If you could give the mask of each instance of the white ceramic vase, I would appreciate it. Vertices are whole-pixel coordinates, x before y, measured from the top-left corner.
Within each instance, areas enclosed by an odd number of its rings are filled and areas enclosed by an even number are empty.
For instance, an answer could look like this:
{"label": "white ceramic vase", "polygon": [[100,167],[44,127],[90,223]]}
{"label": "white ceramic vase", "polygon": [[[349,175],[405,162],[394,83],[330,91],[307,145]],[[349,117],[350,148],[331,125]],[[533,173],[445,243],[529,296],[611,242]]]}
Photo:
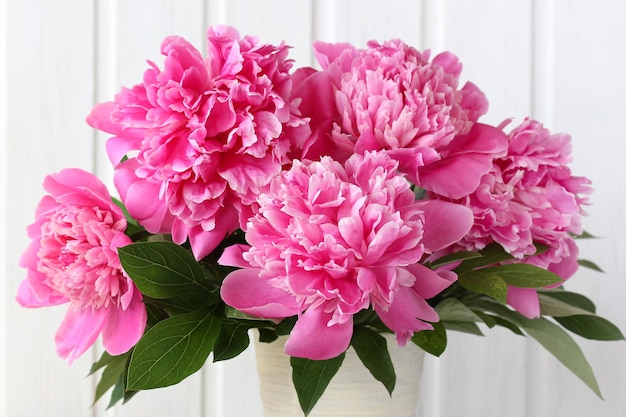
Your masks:
{"label": "white ceramic vase", "polygon": [[[423,367],[424,351],[411,343],[402,349],[398,346],[393,335],[387,335],[387,343],[397,377],[395,388],[391,398],[381,383],[374,379],[351,347],[347,352],[343,364],[308,417],[415,417],[419,393],[420,379]],[[256,341],[255,348],[261,387],[261,394],[264,410],[264,417],[303,417],[291,377],[291,369],[289,357],[282,352],[286,337],[282,337],[271,343],[263,343]]]}

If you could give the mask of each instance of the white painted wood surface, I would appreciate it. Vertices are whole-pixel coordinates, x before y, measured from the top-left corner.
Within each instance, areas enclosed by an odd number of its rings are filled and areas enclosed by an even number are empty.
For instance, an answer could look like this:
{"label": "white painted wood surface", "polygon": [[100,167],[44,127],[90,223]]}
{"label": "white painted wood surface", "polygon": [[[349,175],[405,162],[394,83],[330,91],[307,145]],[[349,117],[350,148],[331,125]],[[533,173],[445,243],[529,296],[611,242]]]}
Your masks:
{"label": "white painted wood surface", "polygon": [[[470,0],[261,0],[54,0],[0,0],[0,345],[0,417],[68,416],[111,417],[261,417],[254,359],[251,351],[232,361],[209,366],[176,387],[139,394],[126,405],[105,411],[105,400],[91,408],[95,378],[84,378],[98,349],[69,367],[54,354],[53,336],[65,309],[25,310],[15,304],[13,295],[24,274],[16,264],[27,243],[24,227],[32,221],[40,195],[43,176],[69,165],[93,170],[106,178],[111,172],[103,152],[104,137],[91,130],[83,121],[94,102],[111,99],[120,86],[138,82],[149,58],[159,62],[160,39],[169,34],[183,35],[202,50],[206,26],[221,23],[237,26],[241,33],[258,35],[264,42],[288,41],[298,65],[312,65],[311,40],[348,41],[362,47],[368,39],[382,40],[399,37],[420,49],[451,50],[464,62],[463,78],[479,84],[492,103],[488,122],[531,114],[555,131],[567,131],[574,136],[575,172],[593,179],[595,191],[585,228],[601,238],[582,244],[582,255],[604,266],[605,275],[583,270],[568,285],[594,298],[600,313],[626,329],[626,246],[624,137],[626,55],[624,51],[626,2],[611,0]],[[597,399],[586,387],[536,345],[506,331],[493,331],[484,338],[451,334],[448,350],[441,359],[427,358],[420,417],[626,416],[626,343],[580,341],[599,378],[605,401]]]}

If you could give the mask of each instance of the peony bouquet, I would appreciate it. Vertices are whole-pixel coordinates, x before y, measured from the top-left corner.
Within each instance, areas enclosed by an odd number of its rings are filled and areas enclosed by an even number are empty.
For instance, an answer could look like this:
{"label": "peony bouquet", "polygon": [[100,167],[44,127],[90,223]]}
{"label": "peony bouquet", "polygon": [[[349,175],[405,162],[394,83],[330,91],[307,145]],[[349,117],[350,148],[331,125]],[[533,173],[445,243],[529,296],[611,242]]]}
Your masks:
{"label": "peony bouquet", "polygon": [[[481,334],[481,327],[504,326],[516,334],[532,336],[600,396],[592,370],[569,332],[597,340],[623,340],[620,330],[597,314],[590,299],[562,288],[580,265],[599,270],[592,262],[578,259],[577,239],[589,237],[580,224],[591,190],[589,181],[570,172],[570,136],[552,133],[538,121],[527,118],[516,124],[508,119],[495,127],[478,121],[489,109],[485,95],[473,83],[460,84],[461,64],[454,54],[421,52],[401,41],[369,42],[363,50],[346,43],[313,43],[319,68],[294,68],[287,45],[266,45],[227,26],[209,28],[206,56],[181,37],[168,37],[162,42],[163,66],[150,62],[140,83],[120,90],[113,101],[97,104],[87,118],[88,125],[112,135],[105,144],[114,172],[117,200],[92,173],[68,168],[47,177],[35,221],[27,230],[32,242],[19,261],[28,272],[16,300],[26,308],[68,304],[67,313],[56,334],[57,354],[71,362],[90,348],[101,334],[105,352],[91,371],[104,370],[96,394],[96,400],[113,387],[110,405],[127,400],[138,391],[176,384],[201,368],[211,354],[213,362],[233,358],[249,346],[250,329],[257,329],[261,343],[288,336],[284,349],[295,370],[323,361],[340,361],[349,345],[360,351],[364,366],[389,389],[393,387],[393,368],[380,377],[379,364],[389,363],[382,333],[393,333],[399,346],[413,343],[437,357],[445,350],[447,330]],[[321,394],[294,380],[303,410],[309,412]],[[322,373],[308,376],[317,386],[326,387],[333,375]]]}

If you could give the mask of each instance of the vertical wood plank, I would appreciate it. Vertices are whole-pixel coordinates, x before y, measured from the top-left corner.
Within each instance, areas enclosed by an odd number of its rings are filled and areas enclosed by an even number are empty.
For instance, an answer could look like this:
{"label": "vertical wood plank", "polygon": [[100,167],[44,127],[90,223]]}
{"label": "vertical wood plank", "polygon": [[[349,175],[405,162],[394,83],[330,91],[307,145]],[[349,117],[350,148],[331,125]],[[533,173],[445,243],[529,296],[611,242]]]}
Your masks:
{"label": "vertical wood plank", "polygon": [[[532,118],[542,121],[547,128],[553,124],[554,108],[554,4],[552,0],[533,0],[531,5],[532,11],[532,19],[530,28],[532,63],[530,70],[531,78],[531,108],[529,114]],[[547,413],[552,393],[550,387],[553,382],[551,372],[555,359],[548,354],[542,347],[535,343],[528,343],[525,360],[529,364],[527,372],[526,385],[526,414],[531,415],[541,415]]]}
{"label": "vertical wood plank", "polygon": [[0,266],[0,277],[0,300],[3,300],[0,307],[0,417],[7,417],[7,400],[8,380],[10,376],[7,371],[7,342],[8,338],[7,329],[7,309],[4,303],[11,298],[6,277],[8,275],[7,266],[9,261],[6,254],[9,237],[7,230],[8,219],[7,210],[9,197],[8,192],[8,157],[7,106],[7,78],[6,74],[8,65],[7,48],[7,11],[6,2],[0,2]]}
{"label": "vertical wood plank", "polygon": [[[485,122],[496,124],[509,117],[515,117],[519,121],[530,112],[531,96],[531,6],[530,1],[502,2],[491,0],[467,2],[460,0],[448,0],[434,10],[444,16],[435,18],[444,28],[433,25],[425,38],[433,41],[443,50],[449,50],[456,54],[463,64],[462,81],[471,81],[484,91],[490,103],[489,113],[483,118]],[[503,329],[485,329],[486,338],[450,332],[448,348],[440,360],[441,394],[438,398],[441,416],[469,417],[474,416],[494,417],[501,416],[522,417],[526,415],[526,341]],[[427,3],[429,9],[436,7],[431,3]],[[429,11],[431,19],[433,11]]]}
{"label": "vertical wood plank", "polygon": [[[24,274],[15,263],[26,245],[25,226],[34,220],[34,208],[42,194],[41,181],[46,174],[72,165],[97,171],[109,185],[111,169],[103,152],[105,135],[95,133],[82,121],[95,102],[111,99],[120,86],[139,82],[149,58],[160,64],[159,45],[165,35],[176,34],[186,37],[204,53],[206,26],[221,23],[236,26],[242,34],[258,35],[262,42],[277,43],[283,40],[292,45],[296,66],[312,65],[311,40],[348,41],[361,48],[370,39],[400,38],[420,49],[451,50],[464,62],[463,81],[471,80],[486,92],[492,106],[486,122],[496,123],[510,116],[519,120],[530,112],[554,131],[564,130],[574,135],[575,173],[592,178],[596,190],[585,229],[603,238],[581,242],[581,254],[601,265],[608,272],[603,276],[583,270],[567,286],[587,294],[599,305],[599,312],[626,329],[622,297],[626,293],[624,245],[620,238],[626,231],[624,168],[621,158],[626,146],[620,136],[626,86],[621,81],[626,65],[620,42],[626,38],[626,5],[615,1],[525,0],[502,2],[495,0],[391,0],[382,5],[376,0],[247,1],[243,0],[131,0],[56,1],[0,2],[0,236],[0,262],[5,279],[0,284],[1,309],[0,314],[0,416],[70,415],[120,417],[183,415],[213,417],[237,416],[260,417],[261,411],[253,348],[234,360],[205,366],[204,370],[175,387],[138,394],[129,404],[104,412],[104,403],[90,410],[95,379],[84,379],[92,359],[88,354],[69,368],[55,354],[53,337],[65,309],[23,310],[13,302],[13,295]],[[486,330],[487,338],[451,333],[448,350],[441,359],[427,358],[420,412],[430,417],[556,416],[621,415],[626,412],[625,344],[580,341],[596,372],[607,401],[598,400],[583,384],[537,346],[505,331]]]}
{"label": "vertical wood plank", "polygon": [[257,0],[253,2],[245,0],[227,0],[226,9],[220,23],[236,27],[242,35],[255,35],[259,37],[260,42],[277,45],[282,41],[293,47],[290,52],[290,57],[295,60],[294,68],[311,65],[311,56],[310,52],[312,37],[311,0],[300,0],[296,2],[288,0]]}
{"label": "vertical wood plank", "polygon": [[[589,217],[584,219],[584,229],[601,238],[580,241],[581,256],[600,264],[606,272],[601,274],[582,269],[567,284],[568,288],[588,295],[597,303],[598,312],[618,324],[622,329],[626,329],[626,309],[623,300],[626,289],[624,274],[626,267],[624,236],[626,232],[625,185],[623,179],[626,173],[623,157],[626,147],[622,134],[626,87],[622,80],[626,71],[626,58],[622,52],[626,31],[623,22],[626,17],[626,3],[607,0],[593,2],[555,0],[553,25],[554,31],[554,130],[572,134],[574,157],[574,172],[592,179],[595,191],[591,198],[593,205],[588,208]],[[553,388],[547,413],[557,416],[626,415],[626,400],[623,394],[626,390],[626,347],[624,343],[591,342],[581,339],[582,347],[594,369],[606,401],[599,400],[587,388],[559,366],[553,366],[551,380]]]}
{"label": "vertical wood plank", "polygon": [[[161,41],[167,36],[172,35],[182,36],[204,53],[204,2],[200,0],[187,1],[183,3],[171,0],[143,0],[121,1],[98,1],[96,54],[98,63],[96,85],[97,89],[94,103],[113,99],[115,93],[123,86],[130,87],[140,82],[147,67],[146,60],[151,60],[162,68],[163,58],[160,52]],[[132,417],[136,416],[165,417],[176,415],[195,417],[202,416],[202,399],[203,395],[202,376],[200,372],[191,376],[179,384],[167,388],[140,392],[126,404],[117,406],[107,412],[103,411],[108,395],[102,400],[103,404],[99,404],[99,412],[108,417]],[[97,133],[97,148],[100,174],[104,175],[112,171],[104,152],[106,134]]]}
{"label": "vertical wood plank", "polygon": [[[205,21],[207,25],[225,24],[236,27],[242,36],[249,35],[258,36],[260,42],[278,45],[283,41],[292,47],[289,57],[295,60],[294,68],[311,65],[311,1],[265,0],[252,2],[243,0],[208,1]],[[204,411],[206,417],[220,417],[237,416],[262,417],[262,410],[253,344],[242,355],[228,361],[206,364],[204,372]]]}
{"label": "vertical wood plank", "polygon": [[38,0],[4,3],[6,18],[2,29],[6,31],[6,78],[11,81],[3,92],[6,102],[4,126],[6,159],[5,172],[11,173],[2,192],[9,200],[5,208],[6,228],[2,238],[6,240],[2,279],[6,284],[7,297],[2,300],[6,315],[6,368],[1,372],[6,376],[9,390],[2,405],[7,416],[25,416],[57,414],[91,416],[92,385],[84,379],[90,364],[89,354],[69,366],[55,354],[54,335],[67,307],[32,310],[23,309],[14,302],[14,293],[26,273],[16,265],[20,255],[27,245],[26,226],[34,221],[35,208],[43,193],[41,184],[44,176],[65,167],[91,168],[93,149],[90,130],[82,121],[90,107],[93,88],[92,30],[93,16],[93,2],[64,0],[52,3]]}
{"label": "vertical wood plank", "polygon": [[386,40],[399,38],[409,45],[420,48],[422,32],[420,26],[422,11],[421,1],[388,0],[382,6],[379,0],[352,0],[339,2],[330,0],[319,0],[314,3],[314,12],[316,17],[314,39],[330,42],[348,42],[359,48],[364,48],[368,40],[376,40],[382,42]]}

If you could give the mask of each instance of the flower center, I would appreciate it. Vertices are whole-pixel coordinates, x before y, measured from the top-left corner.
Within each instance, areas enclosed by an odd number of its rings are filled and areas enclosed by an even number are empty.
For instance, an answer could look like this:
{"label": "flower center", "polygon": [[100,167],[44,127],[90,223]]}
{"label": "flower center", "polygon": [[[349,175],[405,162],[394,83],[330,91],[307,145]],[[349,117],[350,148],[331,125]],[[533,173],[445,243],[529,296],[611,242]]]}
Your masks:
{"label": "flower center", "polygon": [[127,284],[114,248],[111,244],[114,238],[121,232],[121,223],[115,221],[112,213],[96,207],[65,207],[57,209],[41,227],[41,246],[38,253],[39,259],[38,269],[46,278],[45,283],[50,287],[73,302],[78,302],[95,308],[106,307],[125,291]]}

